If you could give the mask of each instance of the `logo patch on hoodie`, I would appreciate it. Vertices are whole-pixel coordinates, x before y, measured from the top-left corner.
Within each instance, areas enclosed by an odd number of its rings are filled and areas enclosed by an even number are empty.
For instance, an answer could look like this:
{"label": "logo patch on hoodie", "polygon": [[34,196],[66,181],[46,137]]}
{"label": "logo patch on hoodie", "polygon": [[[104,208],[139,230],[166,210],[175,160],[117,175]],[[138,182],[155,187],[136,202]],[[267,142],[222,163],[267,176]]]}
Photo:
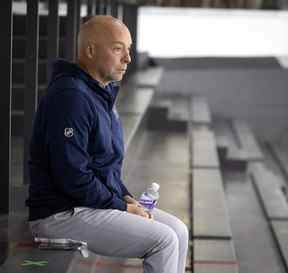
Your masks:
{"label": "logo patch on hoodie", "polygon": [[70,138],[73,136],[73,128],[66,128],[65,127],[64,132],[65,137]]}

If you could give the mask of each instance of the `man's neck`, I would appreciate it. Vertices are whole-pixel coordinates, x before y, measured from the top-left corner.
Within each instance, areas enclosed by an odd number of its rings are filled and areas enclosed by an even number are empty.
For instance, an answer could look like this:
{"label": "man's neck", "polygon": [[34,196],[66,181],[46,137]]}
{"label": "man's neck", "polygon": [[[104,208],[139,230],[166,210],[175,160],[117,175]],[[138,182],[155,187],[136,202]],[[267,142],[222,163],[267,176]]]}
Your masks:
{"label": "man's neck", "polygon": [[78,66],[88,74],[95,80],[97,81],[100,87],[105,88],[105,86],[109,85],[107,84],[102,83],[99,79],[99,76],[95,73],[92,72],[91,69],[88,68],[87,65],[86,65],[80,61],[78,59],[77,65],[78,63]]}

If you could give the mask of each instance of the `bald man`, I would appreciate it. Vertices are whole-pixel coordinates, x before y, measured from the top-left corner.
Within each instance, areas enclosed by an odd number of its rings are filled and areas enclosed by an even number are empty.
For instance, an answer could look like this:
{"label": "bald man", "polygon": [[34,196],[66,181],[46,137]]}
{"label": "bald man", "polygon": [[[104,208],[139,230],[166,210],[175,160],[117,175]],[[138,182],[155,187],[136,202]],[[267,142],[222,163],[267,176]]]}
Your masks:
{"label": "bald man", "polygon": [[121,81],[131,60],[129,52],[132,41],[129,30],[121,21],[110,16],[96,16],[82,25],[78,37],[78,63],[71,63],[64,60],[59,60],[55,62],[47,94],[41,101],[36,114],[31,142],[29,163],[30,179],[29,197],[26,202],[29,207],[29,221],[32,234],[39,237],[58,238],[69,238],[87,242],[90,250],[101,255],[123,257],[134,257],[143,258],[144,273],[184,273],[188,244],[188,232],[186,226],[176,217],[158,209],[154,209],[152,215],[146,212],[140,204],[131,195],[121,179],[121,170],[124,153],[123,134],[121,125],[116,114],[114,105],[118,90],[115,82]]}

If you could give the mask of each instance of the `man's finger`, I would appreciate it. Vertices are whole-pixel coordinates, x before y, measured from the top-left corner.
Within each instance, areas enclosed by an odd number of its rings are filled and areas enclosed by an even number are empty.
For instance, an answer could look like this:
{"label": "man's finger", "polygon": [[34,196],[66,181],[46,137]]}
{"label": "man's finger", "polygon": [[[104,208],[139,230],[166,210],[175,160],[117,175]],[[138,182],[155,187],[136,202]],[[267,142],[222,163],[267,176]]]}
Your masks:
{"label": "man's finger", "polygon": [[147,212],[149,219],[154,219],[154,216],[149,212]]}

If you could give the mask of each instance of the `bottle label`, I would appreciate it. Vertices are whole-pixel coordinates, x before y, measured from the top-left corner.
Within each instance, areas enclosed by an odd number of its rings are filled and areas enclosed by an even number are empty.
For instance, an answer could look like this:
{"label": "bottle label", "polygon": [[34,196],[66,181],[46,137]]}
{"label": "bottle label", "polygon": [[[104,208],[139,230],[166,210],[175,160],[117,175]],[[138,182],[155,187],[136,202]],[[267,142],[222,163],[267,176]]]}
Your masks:
{"label": "bottle label", "polygon": [[139,202],[143,207],[149,210],[151,210],[155,207],[156,203],[156,201],[150,200],[152,199],[148,200],[140,199]]}

